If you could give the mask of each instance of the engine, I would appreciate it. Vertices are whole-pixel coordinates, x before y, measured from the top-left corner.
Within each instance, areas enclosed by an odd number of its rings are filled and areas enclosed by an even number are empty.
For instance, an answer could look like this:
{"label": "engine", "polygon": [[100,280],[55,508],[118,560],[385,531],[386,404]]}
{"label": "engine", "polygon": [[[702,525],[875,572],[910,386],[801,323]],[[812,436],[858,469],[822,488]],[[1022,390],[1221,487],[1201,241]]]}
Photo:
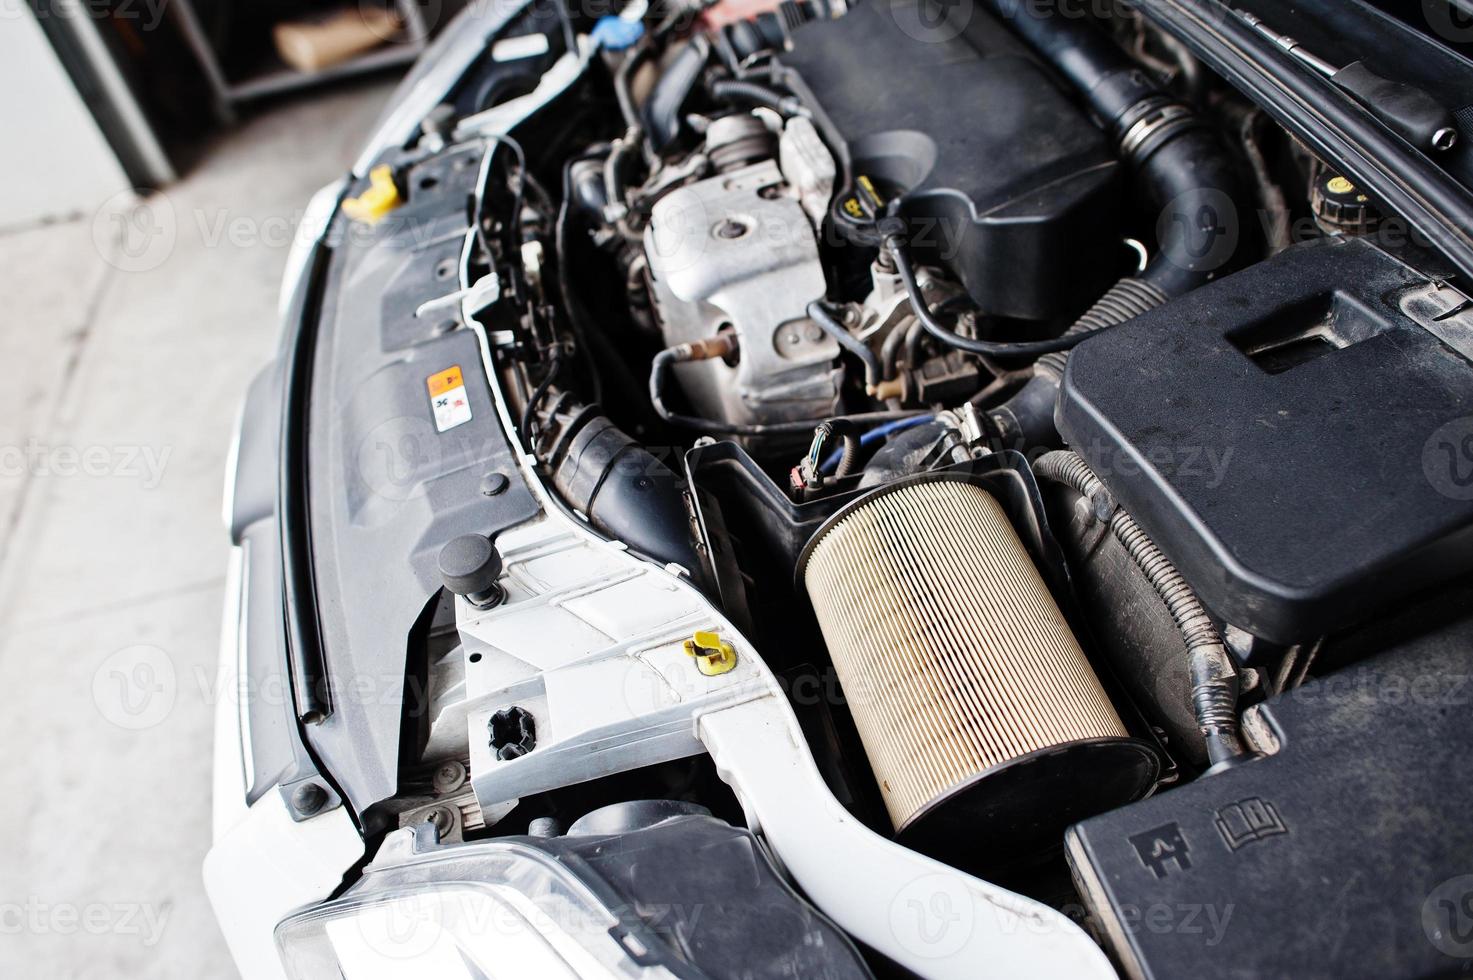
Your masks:
{"label": "engine", "polygon": [[644,242],[653,304],[666,345],[673,347],[733,332],[743,355],[733,365],[719,358],[681,365],[675,376],[700,415],[731,422],[760,424],[826,417],[837,411],[842,373],[834,367],[840,345],[807,316],[807,304],[824,297],[826,283],[818,246],[822,218],[834,189],[835,163],[808,118],[766,119],[756,114],[733,114],[711,122],[700,151],[715,175],[676,189],[654,204]]}
{"label": "engine", "polygon": [[[1373,771],[1357,802],[1389,826],[1401,798],[1446,815],[1463,717],[1409,718],[1384,701],[1355,709],[1293,700],[1321,679],[1450,670],[1467,660],[1467,619],[1449,612],[1473,568],[1473,496],[1460,469],[1473,369],[1473,304],[1428,249],[1385,242],[1375,201],[1133,10],[1044,16],[1033,3],[719,2],[545,25],[552,58],[536,85],[493,65],[475,89],[546,100],[508,135],[501,104],[460,93],[461,122],[420,133],[416,168],[474,137],[487,146],[480,168],[448,164],[432,176],[476,182],[455,303],[477,327],[520,452],[579,531],[614,542],[618,557],[549,520],[480,530],[441,553],[449,606],[427,606],[428,662],[465,662],[437,679],[423,763],[469,762],[458,790],[488,828],[646,794],[753,813],[715,788],[732,752],[759,736],[703,727],[752,688],[754,654],[782,687],[826,788],[855,822],[916,852],[1060,908],[1082,901],[1099,938],[1138,976],[1188,972],[1167,941],[1128,933],[1129,909],[1259,897],[1278,867],[1297,883],[1248,935],[1271,935],[1344,867],[1411,902],[1397,858],[1353,852],[1322,816],[1338,808],[1330,771]],[[1402,852],[1425,884],[1454,873],[1460,844],[1420,838]],[[481,492],[511,509],[493,472]]]}
{"label": "engine", "polygon": [[[1104,290],[1118,255],[1119,168],[1103,133],[1059,91],[1024,46],[983,11],[968,17],[964,31],[925,29],[922,8],[867,4],[839,19],[814,21],[795,28],[769,70],[794,92],[785,115],[781,95],[752,112],[737,111],[705,122],[704,140],[672,172],[714,174],[671,190],[652,205],[644,242],[651,299],[666,344],[673,347],[732,330],[742,352],[739,359],[680,365],[673,375],[700,415],[738,424],[765,424],[833,415],[839,406],[841,378],[832,368],[840,346],[809,313],[808,304],[823,301],[853,255],[878,246],[883,220],[905,228],[916,260],[944,268],[953,284],[988,314],[1038,325],[1067,314]],[[871,271],[868,295],[842,311],[843,330],[878,353],[889,335],[908,326],[894,315],[905,296],[892,264],[882,254]],[[729,82],[732,91],[759,99],[764,89],[754,83]],[[935,97],[946,90],[986,94],[956,102]],[[680,106],[680,98],[655,91],[651,105]],[[821,237],[831,255],[826,266],[819,250]],[[680,131],[675,120],[651,128]],[[674,72],[662,84],[682,83]]]}

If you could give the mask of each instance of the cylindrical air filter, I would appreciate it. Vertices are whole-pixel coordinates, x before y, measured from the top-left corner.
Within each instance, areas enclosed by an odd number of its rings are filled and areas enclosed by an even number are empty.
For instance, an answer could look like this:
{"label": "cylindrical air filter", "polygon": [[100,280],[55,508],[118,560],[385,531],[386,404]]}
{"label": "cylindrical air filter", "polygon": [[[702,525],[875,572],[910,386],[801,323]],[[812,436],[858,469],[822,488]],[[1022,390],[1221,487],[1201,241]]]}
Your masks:
{"label": "cylindrical air filter", "polygon": [[799,566],[832,660],[894,826],[904,843],[960,864],[996,864],[1000,856],[1059,843],[1068,824],[1140,797],[1152,787],[1159,765],[1153,749],[1130,736],[998,500],[967,476],[940,473],[896,482],[847,506],[825,524],[806,548]]}

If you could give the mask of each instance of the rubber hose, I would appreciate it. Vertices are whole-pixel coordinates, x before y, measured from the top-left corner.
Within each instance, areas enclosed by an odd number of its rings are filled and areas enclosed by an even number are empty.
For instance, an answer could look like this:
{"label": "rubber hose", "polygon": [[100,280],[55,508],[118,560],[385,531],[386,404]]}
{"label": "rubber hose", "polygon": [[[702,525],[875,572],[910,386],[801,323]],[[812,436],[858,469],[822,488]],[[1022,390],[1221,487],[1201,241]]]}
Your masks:
{"label": "rubber hose", "polygon": [[783,94],[772,88],[750,81],[734,79],[722,79],[713,82],[710,87],[711,94],[716,100],[726,102],[745,102],[770,108],[786,116],[809,116],[809,111],[797,97]]}
{"label": "rubber hose", "polygon": [[629,51],[614,72],[613,80],[616,99],[627,130],[642,130],[642,122],[632,92],[632,79],[639,66],[649,59],[653,53],[653,45],[646,39]]}
{"label": "rubber hose", "polygon": [[[1185,641],[1190,662],[1194,711],[1212,769],[1229,766],[1249,756],[1240,735],[1236,709],[1239,685],[1237,675],[1217,627],[1189,585],[1166,556],[1123,508],[1114,505],[1109,520],[1110,530],[1144,574],[1167,607]],[[1032,465],[1037,476],[1069,486],[1093,502],[1107,489],[1080,456],[1071,451],[1048,452]]]}
{"label": "rubber hose", "polygon": [[853,354],[865,364],[866,386],[871,391],[882,379],[882,371],[879,358],[868,344],[851,334],[826,305],[820,301],[812,301],[806,308],[807,315],[843,348]]}
{"label": "rubber hose", "polygon": [[969,353],[992,358],[1036,358],[1051,352],[1066,350],[1082,341],[1082,337],[1063,336],[1044,341],[996,342],[966,337],[950,329],[938,321],[929,306],[920,287],[914,267],[899,236],[890,234],[885,240],[885,246],[894,259],[897,273],[904,287],[911,306],[921,327],[934,338],[947,346]]}
{"label": "rubber hose", "polygon": [[1061,8],[1058,0],[984,0],[989,9],[1039,52],[1080,92],[1093,112],[1105,122],[1135,172],[1137,184],[1148,204],[1161,215],[1157,228],[1159,250],[1141,276],[1172,298],[1206,283],[1229,266],[1240,237],[1237,219],[1238,180],[1224,148],[1190,108],[1179,103],[1128,56],[1115,42],[1071,4]]}
{"label": "rubber hose", "polygon": [[[1078,336],[1082,339],[1106,329],[1119,325],[1165,303],[1168,297],[1160,288],[1150,282],[1135,278],[1127,278],[1119,281],[1065,332],[1064,337]],[[1035,373],[1049,375],[1057,382],[1062,378],[1068,355],[1062,351],[1043,356],[1035,366]]]}
{"label": "rubber hose", "polygon": [[643,106],[643,116],[650,141],[657,152],[663,152],[677,139],[683,128],[683,108],[699,81],[710,55],[711,45],[702,35],[696,35],[663,70],[650,92]]}
{"label": "rubber hose", "polygon": [[[987,412],[993,433],[1001,445],[1023,451],[1039,447],[1058,446],[1059,440],[1054,421],[1058,393],[1068,356],[1067,352],[1054,352],[1041,357],[1034,366],[1034,377],[1006,402]],[[1141,279],[1129,278],[1117,282],[1094,306],[1075,322],[1063,336],[1081,342],[1096,333],[1121,324],[1165,303],[1168,298],[1160,288]]]}
{"label": "rubber hose", "polygon": [[862,447],[860,436],[852,430],[847,430],[841,435],[843,446],[839,463],[834,472],[835,477],[844,477],[853,473],[858,463]]}

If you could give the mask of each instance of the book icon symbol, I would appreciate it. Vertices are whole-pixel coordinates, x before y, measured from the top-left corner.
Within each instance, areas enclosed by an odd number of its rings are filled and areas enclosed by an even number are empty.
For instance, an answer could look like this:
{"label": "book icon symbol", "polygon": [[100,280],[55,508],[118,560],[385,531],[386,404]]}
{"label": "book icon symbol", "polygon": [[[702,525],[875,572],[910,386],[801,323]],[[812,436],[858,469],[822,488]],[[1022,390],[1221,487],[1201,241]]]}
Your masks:
{"label": "book icon symbol", "polygon": [[1215,826],[1231,852],[1249,844],[1275,836],[1289,833],[1289,829],[1273,805],[1257,796],[1222,807],[1216,813]]}

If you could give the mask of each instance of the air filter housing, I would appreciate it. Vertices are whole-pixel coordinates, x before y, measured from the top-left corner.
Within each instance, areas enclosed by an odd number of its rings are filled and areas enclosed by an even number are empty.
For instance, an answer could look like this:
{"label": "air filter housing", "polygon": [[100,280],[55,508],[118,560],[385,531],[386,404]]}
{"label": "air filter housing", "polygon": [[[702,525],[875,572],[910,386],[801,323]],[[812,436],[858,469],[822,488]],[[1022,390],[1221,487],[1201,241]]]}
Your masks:
{"label": "air filter housing", "polygon": [[845,507],[818,531],[798,565],[892,822],[904,843],[956,864],[996,866],[1001,855],[1060,845],[1066,825],[1141,797],[1152,787],[1160,765],[1152,748],[1130,736],[1004,510],[986,490],[962,474],[934,474],[898,481]]}

